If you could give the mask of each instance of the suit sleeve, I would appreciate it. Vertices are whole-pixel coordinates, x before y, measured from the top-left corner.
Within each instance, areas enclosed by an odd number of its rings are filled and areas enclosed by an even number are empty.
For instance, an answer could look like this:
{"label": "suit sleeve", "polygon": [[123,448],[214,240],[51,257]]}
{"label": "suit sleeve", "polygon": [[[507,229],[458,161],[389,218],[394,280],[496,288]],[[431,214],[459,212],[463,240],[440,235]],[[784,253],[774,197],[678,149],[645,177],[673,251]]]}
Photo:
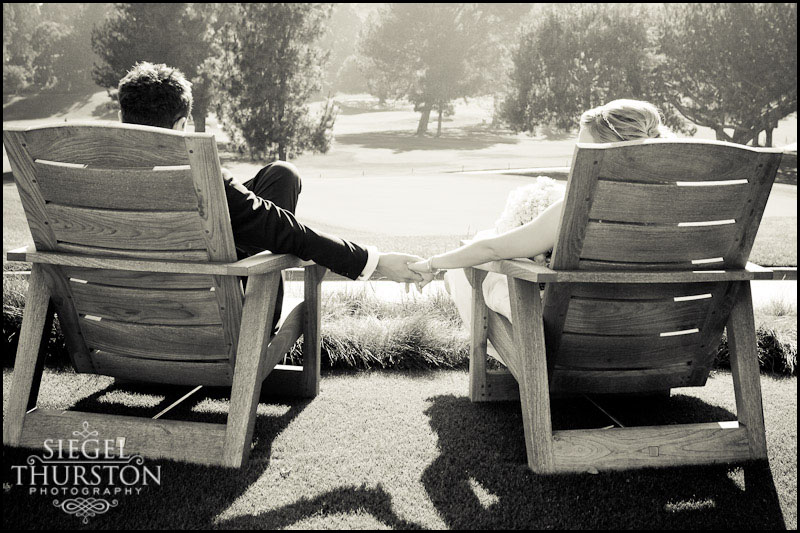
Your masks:
{"label": "suit sleeve", "polygon": [[364,247],[346,240],[314,230],[298,222],[292,213],[255,194],[229,175],[223,173],[226,193],[234,240],[238,251],[243,255],[252,255],[266,250],[275,253],[285,253],[294,255],[304,260],[311,260],[339,274],[354,280],[358,278],[367,264],[368,252]]}

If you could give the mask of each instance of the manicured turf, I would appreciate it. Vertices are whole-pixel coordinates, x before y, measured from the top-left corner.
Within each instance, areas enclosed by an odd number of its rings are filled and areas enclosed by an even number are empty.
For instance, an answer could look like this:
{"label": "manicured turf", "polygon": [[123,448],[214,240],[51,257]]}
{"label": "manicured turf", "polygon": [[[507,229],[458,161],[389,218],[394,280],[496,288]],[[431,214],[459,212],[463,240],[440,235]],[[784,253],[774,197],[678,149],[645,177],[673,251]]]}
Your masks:
{"label": "manicured turf", "polygon": [[[468,380],[465,371],[423,372],[386,372],[324,375],[319,396],[311,402],[262,398],[255,427],[253,452],[246,468],[237,471],[147,460],[149,466],[162,465],[162,485],[120,499],[119,507],[89,520],[88,528],[311,528],[543,528],[728,529],[797,528],[797,380],[762,377],[770,467],[696,467],[548,477],[536,476],[524,466],[525,452],[519,403],[471,404],[465,396]],[[39,405],[52,408],[75,406],[81,410],[151,416],[186,390],[116,387],[111,379],[46,371]],[[603,405],[627,425],[733,419],[734,406],[730,374],[718,372],[702,389],[680,389],[665,403],[642,401]],[[10,465],[22,464],[30,451],[4,449],[4,526],[28,528],[81,528],[80,520],[54,508],[49,497],[30,495],[11,484]],[[196,399],[166,416],[223,423],[228,403],[224,392],[201,390]],[[603,427],[610,422],[584,400],[560,400],[554,407],[555,427]],[[8,391],[10,372],[4,372],[4,391]]]}

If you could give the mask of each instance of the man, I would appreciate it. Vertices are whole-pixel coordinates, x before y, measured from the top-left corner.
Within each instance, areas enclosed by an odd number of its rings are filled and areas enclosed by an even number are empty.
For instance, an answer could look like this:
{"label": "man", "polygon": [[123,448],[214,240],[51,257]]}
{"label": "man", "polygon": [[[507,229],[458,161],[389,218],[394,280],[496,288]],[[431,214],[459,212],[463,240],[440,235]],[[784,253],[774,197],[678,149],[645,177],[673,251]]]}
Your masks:
{"label": "man", "polygon": [[[223,168],[223,178],[234,240],[240,259],[266,250],[276,253],[292,254],[305,260],[311,260],[337,273],[354,280],[367,280],[376,272],[397,282],[421,282],[422,276],[408,269],[408,263],[421,260],[418,256],[396,253],[381,253],[374,247],[365,247],[349,241],[313,230],[297,221],[294,214],[301,189],[301,181],[296,168],[291,163],[276,161],[264,167],[249,181],[241,183]],[[119,83],[120,118],[121,122],[168,128],[183,132],[191,112],[192,102],[191,85],[179,70],[162,65],[143,62],[136,64]],[[282,286],[278,293],[275,324],[281,316]]]}

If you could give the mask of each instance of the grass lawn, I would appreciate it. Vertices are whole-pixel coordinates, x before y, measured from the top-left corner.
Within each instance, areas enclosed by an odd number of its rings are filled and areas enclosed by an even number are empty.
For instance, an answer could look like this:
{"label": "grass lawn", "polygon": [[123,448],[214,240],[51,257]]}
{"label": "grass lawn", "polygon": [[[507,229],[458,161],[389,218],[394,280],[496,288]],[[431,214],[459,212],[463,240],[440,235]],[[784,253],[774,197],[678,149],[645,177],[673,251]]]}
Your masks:
{"label": "grass lawn", "polygon": [[[797,380],[762,377],[770,467],[695,467],[547,477],[535,475],[524,466],[525,452],[519,403],[471,404],[465,396],[469,378],[464,371],[388,372],[324,375],[319,396],[311,402],[263,398],[258,410],[251,461],[241,472],[176,463],[148,461],[148,465],[162,464],[161,487],[147,487],[142,494],[120,497],[119,507],[89,520],[88,528],[133,528],[307,529],[324,528],[527,528],[654,528],[730,529],[797,528]],[[40,406],[150,416],[183,393],[184,389],[117,387],[110,378],[46,371],[40,399]],[[704,388],[676,390],[665,403],[604,404],[627,425],[732,419],[735,408],[730,374],[715,373]],[[9,465],[22,464],[30,452],[5,448],[3,525],[24,528],[80,528],[79,519],[61,513],[46,496],[30,495],[12,483]],[[166,417],[223,423],[228,403],[224,391],[204,389]],[[609,423],[597,410],[581,400],[560,400],[554,407],[554,427],[602,427]],[[4,371],[4,391],[8,390],[10,372]]]}

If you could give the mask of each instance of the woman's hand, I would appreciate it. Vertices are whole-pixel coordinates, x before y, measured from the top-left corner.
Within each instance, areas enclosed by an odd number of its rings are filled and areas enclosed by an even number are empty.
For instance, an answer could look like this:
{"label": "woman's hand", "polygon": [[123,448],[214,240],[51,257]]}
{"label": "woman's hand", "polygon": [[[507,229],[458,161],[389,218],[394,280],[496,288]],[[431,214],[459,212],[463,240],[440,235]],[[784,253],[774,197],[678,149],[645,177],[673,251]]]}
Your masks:
{"label": "woman's hand", "polygon": [[427,260],[425,261],[420,261],[412,263],[408,263],[408,268],[413,271],[418,273],[422,276],[423,280],[420,282],[416,282],[416,286],[421,293],[423,287],[429,283],[433,280],[435,276],[435,272],[430,272],[430,264]]}

